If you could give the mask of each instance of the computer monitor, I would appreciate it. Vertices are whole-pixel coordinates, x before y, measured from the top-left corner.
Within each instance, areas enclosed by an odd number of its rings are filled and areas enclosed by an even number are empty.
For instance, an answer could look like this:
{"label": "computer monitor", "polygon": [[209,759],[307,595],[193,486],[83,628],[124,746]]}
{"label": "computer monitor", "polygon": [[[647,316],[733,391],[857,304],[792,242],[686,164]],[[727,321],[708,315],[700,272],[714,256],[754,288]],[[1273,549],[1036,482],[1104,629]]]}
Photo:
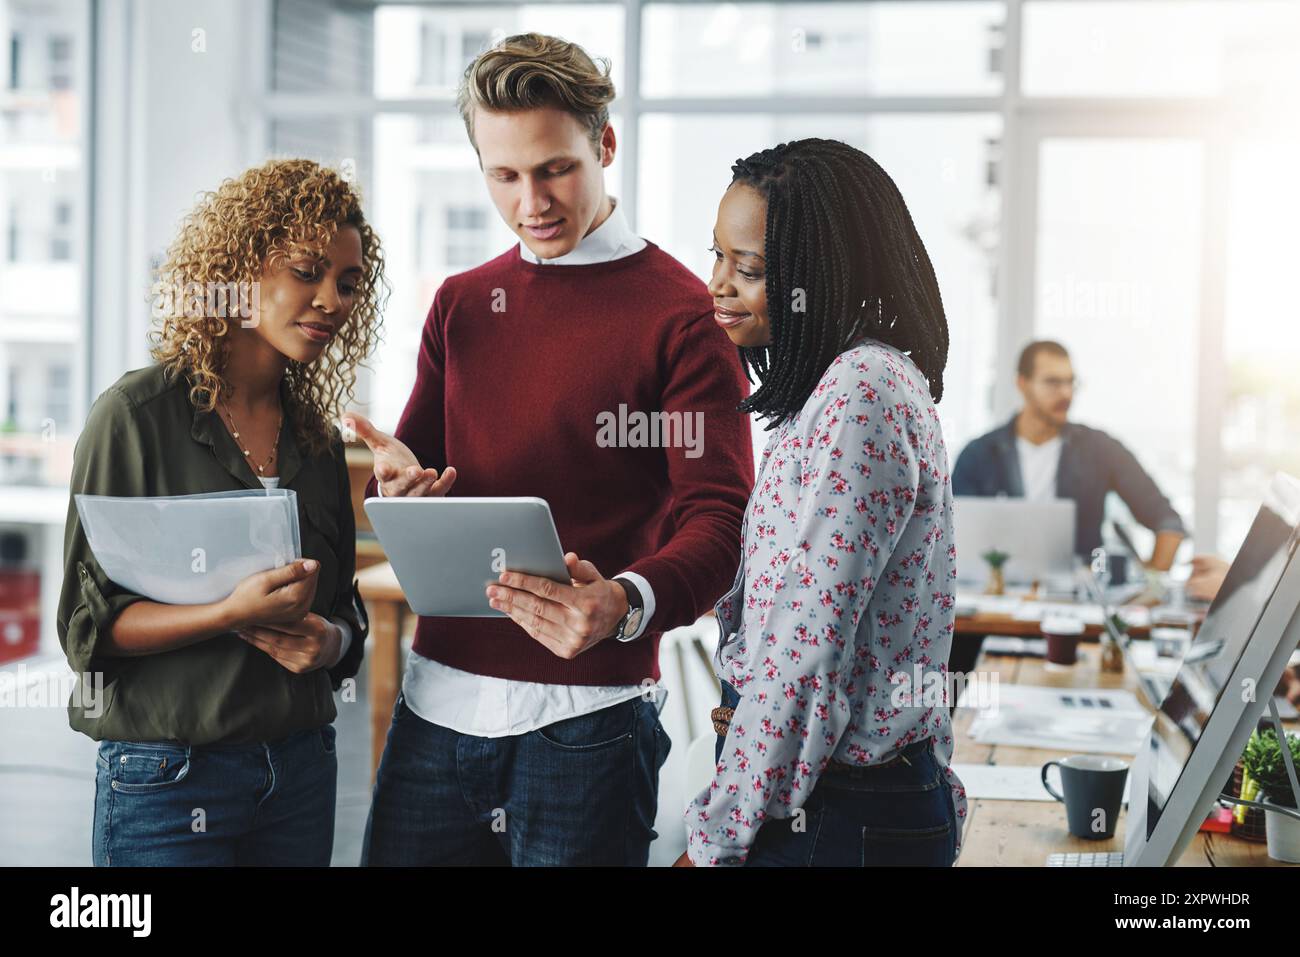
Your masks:
{"label": "computer monitor", "polygon": [[[1133,642],[1117,623],[1114,609],[1093,572],[1085,570],[1079,574],[1088,595],[1102,612],[1102,625],[1106,634],[1122,651],[1125,662],[1135,675],[1139,696],[1146,707],[1153,711],[1159,708],[1168,692],[1171,682],[1162,675],[1152,675],[1141,668],[1133,652]],[[1099,549],[1094,552],[1094,567],[1100,553],[1105,554]]]}
{"label": "computer monitor", "polygon": [[1029,501],[1022,498],[957,496],[953,500],[958,579],[961,584],[982,587],[988,580],[988,569],[981,556],[993,549],[1009,555],[1003,571],[1005,581],[1014,584],[1028,584],[1036,581],[1048,586],[1055,584],[1072,585],[1075,560],[1075,501],[1066,499]]}
{"label": "computer monitor", "polygon": [[1259,720],[1300,637],[1300,561],[1295,560],[1300,513],[1300,482],[1280,474],[1274,481],[1248,535],[1159,709],[1133,765],[1123,865],[1128,866],[1164,866],[1178,861],[1230,779],[1235,764]]}

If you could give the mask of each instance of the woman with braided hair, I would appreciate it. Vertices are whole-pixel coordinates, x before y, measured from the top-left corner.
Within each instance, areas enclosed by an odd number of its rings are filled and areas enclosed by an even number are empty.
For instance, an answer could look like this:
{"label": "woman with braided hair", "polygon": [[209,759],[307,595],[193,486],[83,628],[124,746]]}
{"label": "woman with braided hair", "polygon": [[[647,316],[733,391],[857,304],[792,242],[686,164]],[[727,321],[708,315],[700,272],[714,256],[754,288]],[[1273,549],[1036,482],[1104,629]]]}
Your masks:
{"label": "woman with braided hair", "polygon": [[931,262],[895,183],[869,156],[840,142],[806,138],[757,153],[733,165],[733,180],[721,201],[712,240],[714,313],[759,385],[740,407],[764,418],[771,433],[746,512],[739,569],[732,589],[715,606],[722,638],[715,664],[724,698],[712,715],[718,736],[715,777],[688,809],[689,841],[680,865],[952,865],[959,851],[966,806],[965,790],[949,766],[952,750],[947,663],[954,621],[955,556],[948,460],[936,412],[949,343],[945,315]]}

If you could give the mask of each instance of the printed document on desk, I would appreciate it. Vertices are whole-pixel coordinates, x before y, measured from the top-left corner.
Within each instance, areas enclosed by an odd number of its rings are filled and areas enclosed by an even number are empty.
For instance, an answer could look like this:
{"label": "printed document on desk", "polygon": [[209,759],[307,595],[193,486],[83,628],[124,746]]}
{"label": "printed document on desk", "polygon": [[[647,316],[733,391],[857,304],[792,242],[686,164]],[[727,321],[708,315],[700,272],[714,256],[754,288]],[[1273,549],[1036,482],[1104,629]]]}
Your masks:
{"label": "printed document on desk", "polygon": [[[1074,752],[1123,754],[1135,754],[1142,745],[1152,717],[1129,690],[1042,687],[1000,684],[996,688],[991,707],[978,708],[969,730],[971,738],[982,743],[1064,750]],[[968,685],[957,702],[957,707],[969,707],[976,702]]]}
{"label": "printed document on desk", "polygon": [[[957,775],[966,791],[967,798],[973,800],[1052,801],[1056,799],[1042,786],[1040,766],[998,765],[967,763],[953,763],[950,768]],[[1125,779],[1124,800],[1127,804],[1130,776]]]}
{"label": "printed document on desk", "polygon": [[[1013,612],[1014,618],[1019,621],[1040,622],[1047,618],[1056,616],[1077,619],[1086,625],[1099,626],[1103,624],[1103,612],[1100,606],[1093,604],[1064,602],[1024,601]],[[1150,609],[1140,606],[1122,606],[1116,612],[1127,627],[1142,628],[1151,626]]]}
{"label": "printed document on desk", "polygon": [[76,507],[90,548],[109,579],[119,586],[154,601],[172,604],[204,604],[227,597],[239,582],[250,575],[284,565],[302,556],[295,491],[285,489],[249,490],[166,497],[117,497],[76,494]]}

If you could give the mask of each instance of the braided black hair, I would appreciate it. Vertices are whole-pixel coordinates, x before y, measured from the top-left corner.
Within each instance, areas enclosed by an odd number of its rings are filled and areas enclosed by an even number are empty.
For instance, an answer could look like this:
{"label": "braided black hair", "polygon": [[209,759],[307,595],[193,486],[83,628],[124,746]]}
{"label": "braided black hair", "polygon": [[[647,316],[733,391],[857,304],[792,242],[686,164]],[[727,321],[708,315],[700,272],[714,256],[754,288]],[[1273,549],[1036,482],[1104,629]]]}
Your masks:
{"label": "braided black hair", "polygon": [[762,150],[733,164],[733,182],[751,185],[767,199],[765,238],[766,296],[771,338],[767,347],[739,347],[747,378],[752,370],[762,384],[738,408],[770,420],[768,430],[798,413],[835,357],[865,336],[878,340],[908,355],[927,379],[935,402],[941,399],[950,336],[932,263],[898,188],[886,172],[868,155],[842,142],[809,137]]}

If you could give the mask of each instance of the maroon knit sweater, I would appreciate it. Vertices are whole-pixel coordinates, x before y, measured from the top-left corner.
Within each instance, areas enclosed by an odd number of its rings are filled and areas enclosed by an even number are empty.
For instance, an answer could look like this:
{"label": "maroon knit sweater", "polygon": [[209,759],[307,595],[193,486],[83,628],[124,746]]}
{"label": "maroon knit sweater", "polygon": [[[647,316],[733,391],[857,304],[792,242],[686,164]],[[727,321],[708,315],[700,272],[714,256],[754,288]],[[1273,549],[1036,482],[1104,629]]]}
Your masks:
{"label": "maroon knit sweater", "polygon": [[[561,659],[508,618],[419,618],[414,652],[468,672],[516,680],[579,685],[633,685],[659,676],[657,648],[662,631],[693,622],[730,586],[738,564],[743,513],[754,480],[749,420],[735,409],[748,390],[736,350],[713,319],[711,298],[698,278],[651,242],[643,250],[621,259],[588,265],[540,265],[522,260],[517,246],[483,265],[447,279],[437,291],[422,334],[416,381],[395,433],[426,467],[457,469],[451,496],[539,496],[549,502],[563,547],[592,562],[607,579],[627,569],[644,576],[654,590],[656,611],[645,635],[632,642],[604,641],[572,660]],[[688,444],[679,430],[668,447],[647,445],[654,435],[624,428],[624,445],[610,445],[610,415],[634,427],[639,413],[703,414],[703,434]],[[373,477],[366,494],[377,494]]]}

